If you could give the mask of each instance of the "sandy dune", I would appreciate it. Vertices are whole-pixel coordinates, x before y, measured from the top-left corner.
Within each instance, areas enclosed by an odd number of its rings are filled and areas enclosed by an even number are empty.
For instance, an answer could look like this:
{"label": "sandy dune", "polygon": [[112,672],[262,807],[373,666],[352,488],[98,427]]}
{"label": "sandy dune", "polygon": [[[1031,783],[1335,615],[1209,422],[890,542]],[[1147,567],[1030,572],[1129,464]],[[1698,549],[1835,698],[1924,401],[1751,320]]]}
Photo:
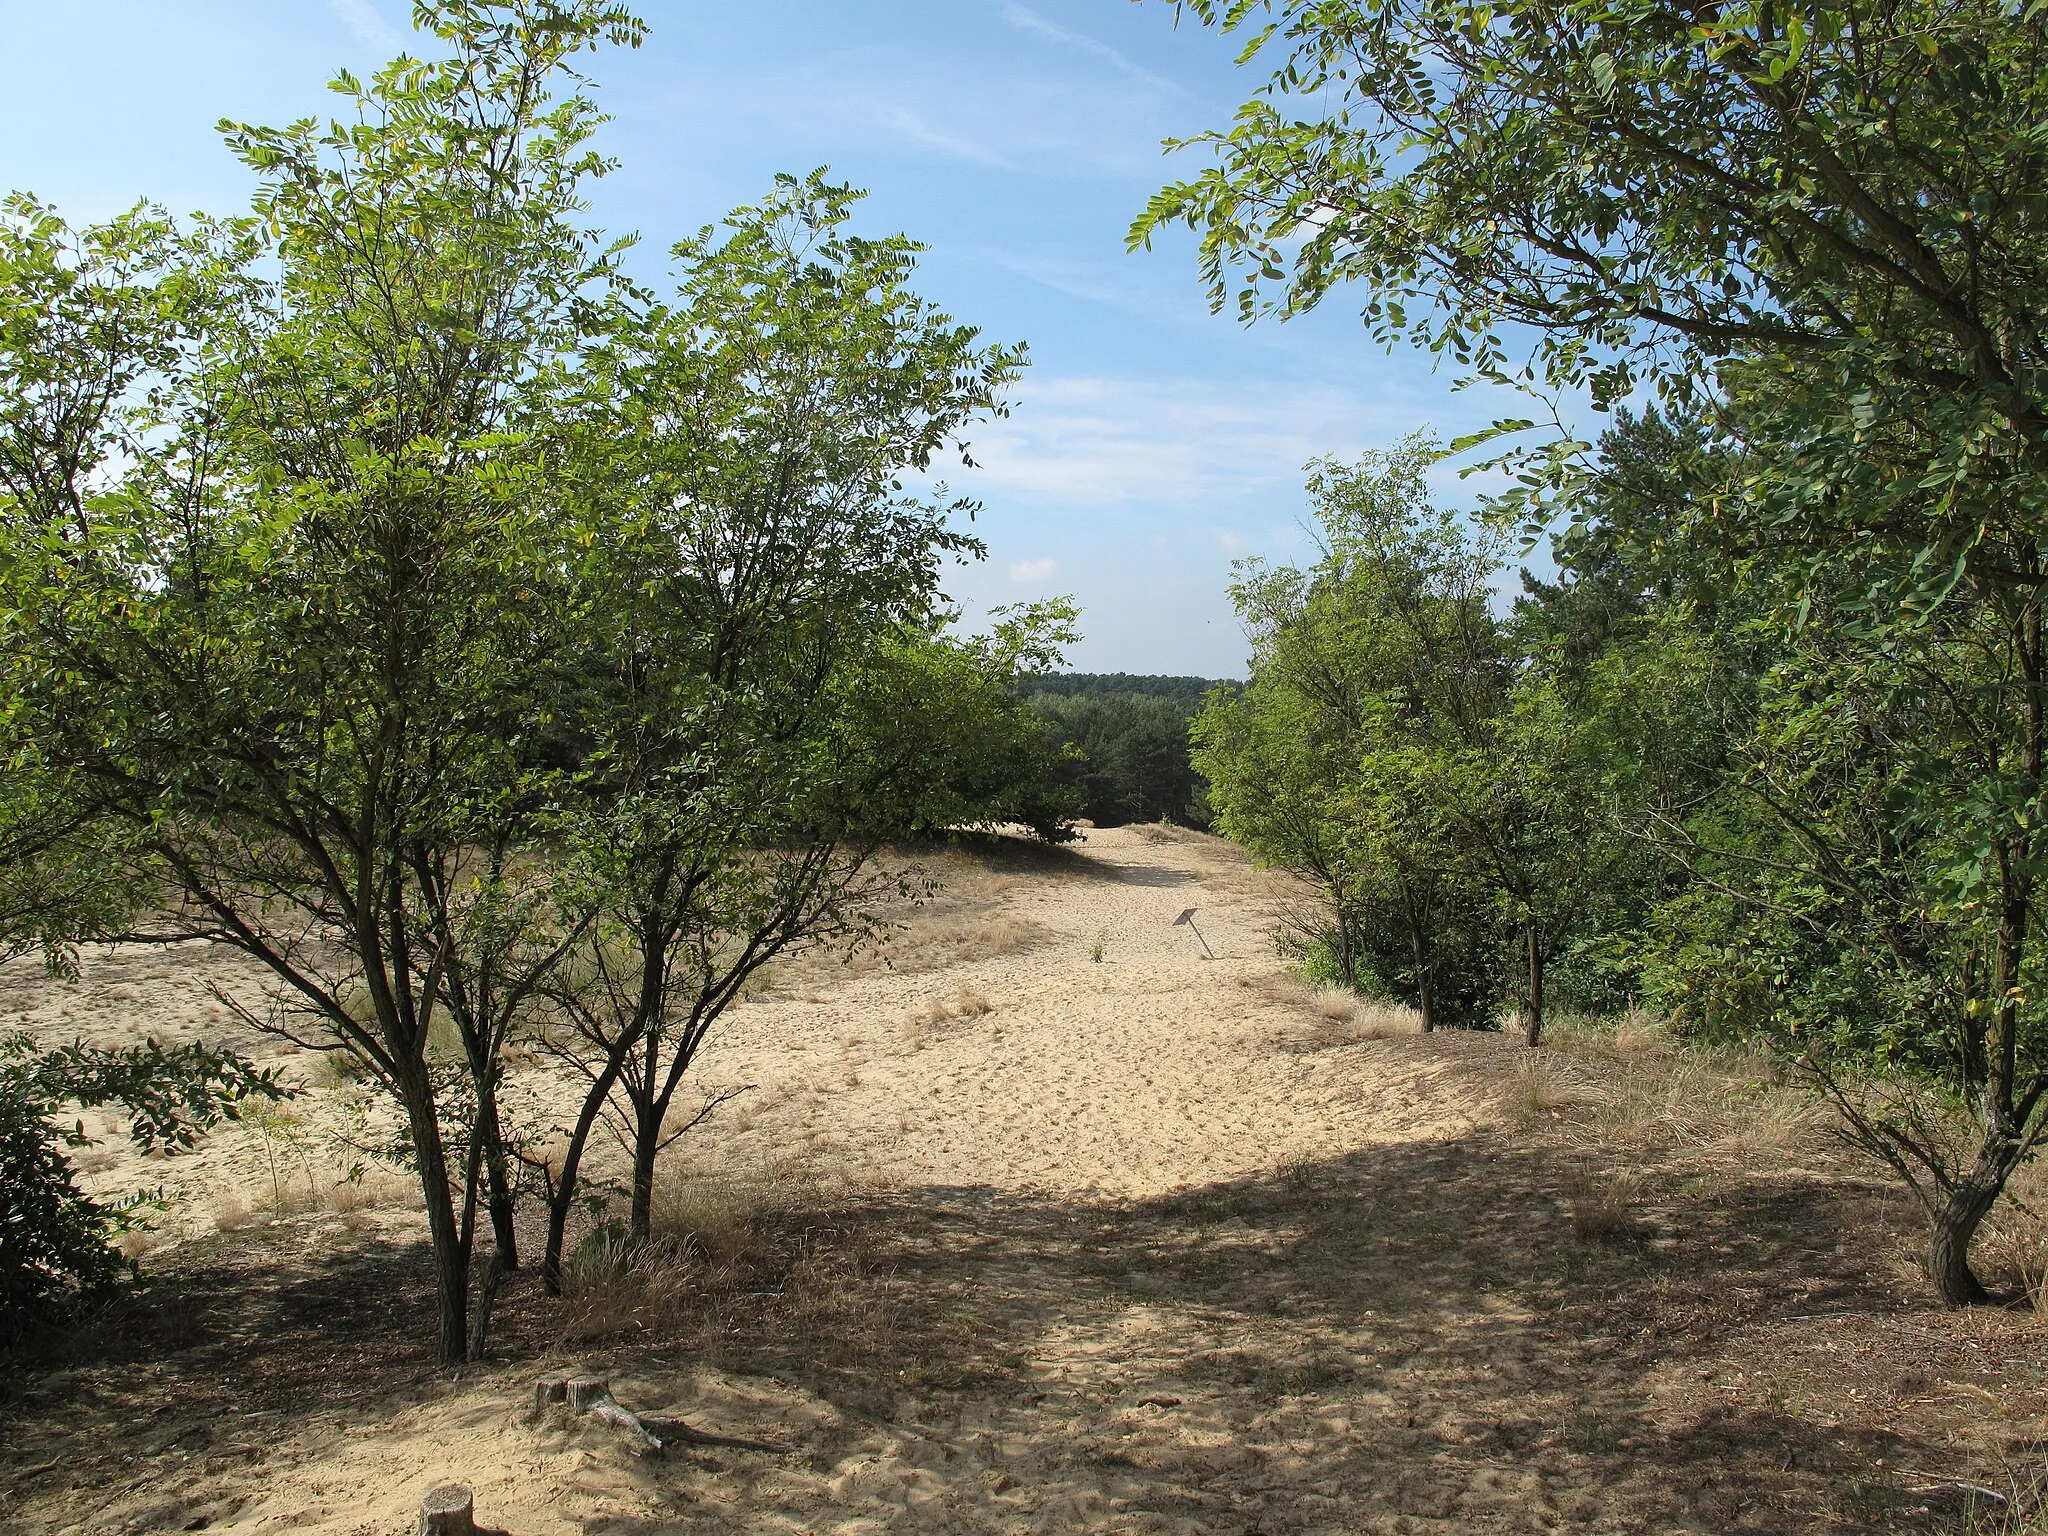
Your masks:
{"label": "sandy dune", "polygon": [[[2004,1402],[1994,1428],[2048,1412],[2038,1338],[1997,1317],[1958,1326],[1912,1313],[1872,1254],[1885,1203],[1869,1186],[1786,1167],[1715,1184],[1688,1164],[1649,1196],[1641,1242],[1593,1251],[1572,1243],[1558,1149],[1505,1135],[1493,1093],[1515,1053],[1498,1038],[1375,1037],[1398,1018],[1331,1019],[1283,971],[1270,939],[1280,894],[1217,840],[1145,827],[1094,832],[1073,852],[939,860],[949,889],[888,947],[889,964],[792,963],[734,1016],[702,1063],[703,1090],[752,1087],[677,1149],[708,1184],[794,1169],[840,1193],[778,1217],[775,1255],[740,1282],[679,1295],[661,1318],[578,1339],[530,1283],[508,1293],[491,1365],[449,1376],[428,1360],[426,1278],[407,1212],[310,1213],[212,1237],[216,1210],[265,1204],[277,1146],[246,1130],[223,1133],[196,1156],[142,1170],[174,1192],[158,1293],[76,1364],[34,1388],[0,1443],[10,1531],[402,1532],[423,1489],[452,1476],[475,1486],[480,1517],[518,1533],[1161,1533],[1764,1532],[1861,1529],[1837,1489],[1881,1505],[1879,1465],[1983,1467],[1986,1441],[1960,1451],[1928,1382]],[[0,1018],[48,1032],[232,1031],[202,983],[251,988],[261,979],[214,956],[97,956],[82,986],[55,989],[21,966],[0,975]],[[779,1453],[696,1447],[639,1458],[606,1426],[533,1419],[524,1406],[536,1372],[566,1365],[602,1370],[631,1405],[785,1448]],[[1889,1342],[1883,1370],[1862,1420],[1839,1412],[1842,1372],[1873,1352],[1871,1328]],[[133,1188],[133,1160],[104,1149],[93,1177]],[[324,1109],[316,1096],[296,1150],[315,1163]],[[1191,906],[1215,957],[1172,919]],[[1865,1325],[1816,1334],[1815,1313]]]}

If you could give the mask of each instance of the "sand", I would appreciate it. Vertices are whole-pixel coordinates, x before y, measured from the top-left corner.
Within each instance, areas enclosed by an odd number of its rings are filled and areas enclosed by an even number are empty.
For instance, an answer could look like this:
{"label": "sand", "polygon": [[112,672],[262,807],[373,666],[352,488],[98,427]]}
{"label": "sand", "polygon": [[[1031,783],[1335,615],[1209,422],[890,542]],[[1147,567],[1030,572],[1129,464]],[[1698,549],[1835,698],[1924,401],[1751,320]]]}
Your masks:
{"label": "sand", "polygon": [[[677,1296],[671,1316],[579,1339],[531,1285],[510,1291],[493,1360],[454,1374],[432,1368],[414,1219],[404,1207],[243,1222],[333,1183],[339,1089],[314,1088],[288,1130],[227,1129],[191,1156],[141,1165],[114,1143],[87,1155],[99,1188],[162,1182],[164,1295],[28,1395],[4,1441],[10,1531],[399,1532],[426,1488],[452,1477],[475,1487],[479,1518],[527,1536],[670,1531],[789,1533],[1767,1531],[1842,1529],[1837,1487],[1893,1486],[1870,1467],[1888,1455],[1983,1468],[1984,1444],[1963,1455],[1903,1375],[1880,1425],[1848,1428],[1825,1394],[1862,1335],[1768,1332],[1778,1317],[1904,1315],[1863,1238],[1883,1197],[1871,1186],[1790,1170],[1724,1186],[1672,1178],[1631,1247],[1592,1251],[1572,1243],[1564,1160],[1506,1130],[1498,1094],[1513,1048],[1498,1037],[1419,1038],[1398,1011],[1333,1007],[1287,976],[1272,937],[1290,896],[1221,841],[1167,828],[1100,829],[1061,855],[939,859],[947,894],[907,921],[881,963],[794,962],[730,1017],[700,1064],[701,1092],[750,1089],[677,1147],[677,1171],[723,1189],[753,1179],[833,1191],[813,1212],[791,1207],[778,1259],[745,1284]],[[25,965],[0,972],[0,1020],[51,1036],[201,1035],[269,1053],[304,1083],[324,1082],[317,1059],[249,1034],[206,986],[260,993],[262,977],[227,958],[176,950],[91,956],[81,984],[56,987]],[[561,1367],[601,1370],[631,1406],[781,1447],[777,1453],[701,1447],[641,1458],[611,1429],[527,1412],[533,1375]],[[2000,1427],[2042,1412],[2039,1341],[1994,1322],[1968,1338],[1923,1317],[1926,1356],[1910,1379],[2009,1400]]]}

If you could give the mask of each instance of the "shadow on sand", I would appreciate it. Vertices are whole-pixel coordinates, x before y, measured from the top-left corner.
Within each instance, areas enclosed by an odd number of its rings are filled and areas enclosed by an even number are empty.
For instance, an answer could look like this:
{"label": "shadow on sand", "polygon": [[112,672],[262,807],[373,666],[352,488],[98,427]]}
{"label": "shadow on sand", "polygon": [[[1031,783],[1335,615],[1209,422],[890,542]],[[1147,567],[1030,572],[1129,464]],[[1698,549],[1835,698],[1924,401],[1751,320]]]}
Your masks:
{"label": "shadow on sand", "polygon": [[[941,1530],[1089,1529],[1194,1533],[1615,1531],[1770,1532],[1941,1528],[1941,1510],[1912,1515],[1889,1468],[1946,1465],[1938,1432],[1834,1412],[1753,1358],[1755,1331],[1827,1314],[1883,1331],[1901,1307],[1871,1275],[1869,1196],[1806,1185],[1751,1185],[1649,1205],[1628,1241],[1595,1247],[1573,1241],[1557,1158],[1480,1135],[1397,1146],[1142,1202],[1032,1201],[973,1188],[925,1188],[777,1219],[766,1262],[742,1284],[678,1309],[670,1327],[581,1349],[578,1358],[644,1379],[708,1368],[830,1405],[829,1422],[797,1432],[792,1466],[828,1468],[882,1434],[943,1493]],[[283,1226],[190,1255],[17,1402],[0,1456],[10,1496],[38,1506],[238,1446],[222,1473],[260,1485],[269,1455],[256,1422],[287,1423],[317,1407],[337,1432],[383,1422],[402,1406],[463,1388],[431,1365],[429,1272],[416,1245],[375,1243],[320,1255]],[[632,1464],[617,1475],[672,1501],[706,1478],[740,1477],[733,1499],[693,1505],[690,1530],[738,1530],[799,1494],[750,1481],[729,1455]],[[493,1350],[512,1377],[561,1352],[553,1307],[525,1280],[511,1288]]]}

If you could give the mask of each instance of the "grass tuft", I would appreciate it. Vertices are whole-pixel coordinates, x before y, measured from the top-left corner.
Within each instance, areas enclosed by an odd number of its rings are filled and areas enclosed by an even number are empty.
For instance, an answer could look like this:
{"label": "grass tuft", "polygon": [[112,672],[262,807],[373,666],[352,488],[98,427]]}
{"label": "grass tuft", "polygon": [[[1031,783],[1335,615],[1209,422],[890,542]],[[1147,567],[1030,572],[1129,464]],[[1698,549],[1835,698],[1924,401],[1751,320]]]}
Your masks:
{"label": "grass tuft", "polygon": [[1600,1175],[1587,1168],[1574,1180],[1569,1192],[1571,1219],[1574,1234],[1582,1243],[1607,1243],[1626,1235],[1634,1229],[1632,1211],[1639,1189],[1638,1177],[1626,1170]]}

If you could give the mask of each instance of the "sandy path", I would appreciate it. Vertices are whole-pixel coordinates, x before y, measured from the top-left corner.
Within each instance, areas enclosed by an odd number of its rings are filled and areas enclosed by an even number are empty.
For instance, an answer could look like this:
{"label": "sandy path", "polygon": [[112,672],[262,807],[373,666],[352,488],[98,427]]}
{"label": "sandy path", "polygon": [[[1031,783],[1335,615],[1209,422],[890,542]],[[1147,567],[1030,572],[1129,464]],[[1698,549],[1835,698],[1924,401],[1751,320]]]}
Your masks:
{"label": "sandy path", "polygon": [[[1280,981],[1271,901],[1232,848],[1195,835],[1126,828],[1091,832],[1067,871],[1032,880],[1003,905],[1011,915],[1052,935],[1030,951],[904,976],[886,972],[845,982],[813,1002],[781,1001],[745,1006],[701,1061],[706,1086],[762,1085],[747,1131],[716,1130],[721,1155],[744,1161],[793,1136],[863,1158],[885,1183],[986,1186],[1010,1192],[1143,1196],[1393,1140],[1461,1132],[1471,1123],[1442,1073],[1420,1063],[1360,1074],[1353,1053],[1283,1049],[1316,1032],[1300,991]],[[915,1016],[965,989],[994,1008],[987,1016],[919,1028]],[[1194,906],[1202,938],[1173,919]]]}

